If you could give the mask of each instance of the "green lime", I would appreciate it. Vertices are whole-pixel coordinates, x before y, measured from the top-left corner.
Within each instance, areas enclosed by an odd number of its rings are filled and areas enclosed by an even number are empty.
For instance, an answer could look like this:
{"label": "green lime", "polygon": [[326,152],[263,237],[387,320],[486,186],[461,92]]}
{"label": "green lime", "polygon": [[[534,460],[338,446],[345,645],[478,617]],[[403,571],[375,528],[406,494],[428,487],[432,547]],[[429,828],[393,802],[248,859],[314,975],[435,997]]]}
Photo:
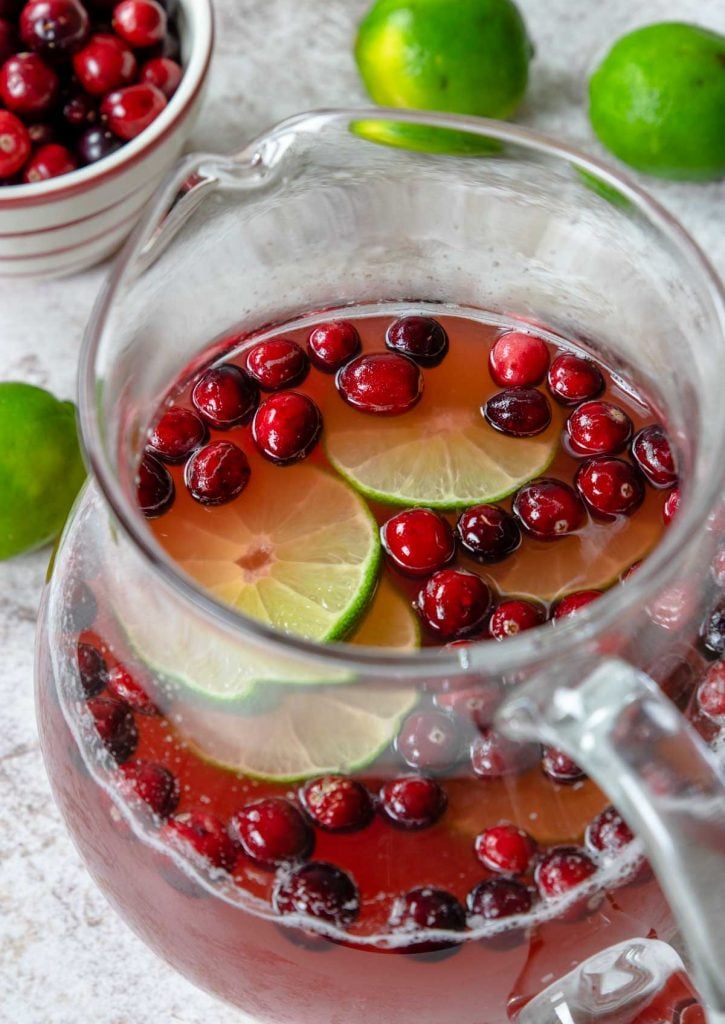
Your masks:
{"label": "green lime", "polygon": [[[532,50],[522,16],[511,0],[377,0],[360,22],[355,47],[355,58],[365,86],[373,101],[381,105],[498,118],[512,117],[525,93]],[[378,142],[430,151],[472,154],[499,149],[498,143],[466,133],[387,122],[357,122],[354,130]]]}
{"label": "green lime", "polygon": [[677,22],[664,22],[637,29],[617,41],[592,76],[589,87],[591,123],[599,139],[620,159],[639,170],[665,178],[699,180],[717,179],[725,173],[725,37],[695,25]]}
{"label": "green lime", "polygon": [[412,650],[420,647],[420,625],[418,617],[413,611],[411,604],[394,586],[389,580],[383,578],[364,618],[350,638],[350,643],[363,646],[393,648],[400,650]]}
{"label": "green lime", "polygon": [[85,471],[79,448],[74,403],[58,400],[45,390],[20,382],[1,382],[0,387],[0,486],[3,490],[0,505],[0,559],[7,559],[47,543],[58,534],[85,476]]}

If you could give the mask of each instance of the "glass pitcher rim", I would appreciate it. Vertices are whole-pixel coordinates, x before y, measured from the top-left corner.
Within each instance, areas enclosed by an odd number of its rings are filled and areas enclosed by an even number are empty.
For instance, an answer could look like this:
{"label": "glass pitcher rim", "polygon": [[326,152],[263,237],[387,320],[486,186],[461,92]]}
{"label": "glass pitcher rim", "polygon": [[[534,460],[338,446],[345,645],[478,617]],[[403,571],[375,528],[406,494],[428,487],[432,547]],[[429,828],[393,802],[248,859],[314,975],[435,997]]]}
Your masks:
{"label": "glass pitcher rim", "polygon": [[[662,540],[647,557],[633,578],[570,618],[557,623],[556,630],[541,628],[508,638],[505,644],[483,641],[466,646],[398,651],[343,643],[321,643],[282,632],[242,614],[218,600],[182,572],[155,539],[122,487],[101,438],[96,362],[104,332],[104,325],[118,288],[167,213],[181,175],[201,161],[217,160],[221,166],[254,164],[264,148],[303,132],[313,135],[332,127],[349,127],[350,121],[394,121],[460,131],[489,137],[574,166],[616,189],[678,252],[697,275],[705,289],[719,325],[722,349],[725,356],[725,288],[709,259],[679,221],[650,194],[618,170],[568,144],[523,126],[483,118],[381,107],[322,108],[294,115],[275,124],[233,154],[191,154],[180,161],[150,201],[140,222],[115,261],[94,305],[81,348],[78,376],[79,419],[82,442],[90,473],[119,526],[155,576],[196,612],[239,640],[246,636],[289,656],[296,654],[307,661],[359,670],[370,676],[414,677],[422,674],[463,673],[474,670],[495,676],[552,658],[562,658],[593,642],[627,616],[628,609],[645,607],[657,594],[674,561],[707,525],[708,516],[717,501],[725,478],[725,469],[702,474],[694,501],[686,501]],[[448,159],[447,155],[403,150],[411,159]],[[725,444],[725,414],[714,450]],[[385,147],[350,133],[351,138],[384,151]]]}

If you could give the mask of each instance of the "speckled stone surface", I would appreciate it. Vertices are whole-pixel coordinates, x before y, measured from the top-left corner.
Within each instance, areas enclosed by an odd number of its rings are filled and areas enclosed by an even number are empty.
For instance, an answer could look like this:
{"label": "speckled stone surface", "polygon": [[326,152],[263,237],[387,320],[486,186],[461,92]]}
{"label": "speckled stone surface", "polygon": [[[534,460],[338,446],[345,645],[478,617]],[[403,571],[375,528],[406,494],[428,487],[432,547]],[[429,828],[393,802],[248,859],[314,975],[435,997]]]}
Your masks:
{"label": "speckled stone surface", "polygon": [[[34,623],[48,555],[45,551],[0,566],[0,1024],[240,1024],[249,1019],[190,986],[152,955],[115,915],[83,870],[52,801],[38,750],[32,691]],[[276,120],[306,108],[363,103],[364,99],[351,55],[354,28],[369,0],[217,0],[218,44],[206,106],[192,142],[195,148],[229,150]],[[587,126],[584,99],[587,73],[609,41],[636,25],[659,20],[691,20],[725,33],[725,7],[720,0],[614,0],[519,0],[536,46],[528,98],[518,120],[602,155]],[[73,397],[76,360],[86,320],[106,269],[102,267],[72,279],[40,284],[0,282],[0,378],[21,379],[48,387],[63,397]],[[641,180],[683,222],[707,251],[721,273],[725,273],[725,183],[700,186]]]}

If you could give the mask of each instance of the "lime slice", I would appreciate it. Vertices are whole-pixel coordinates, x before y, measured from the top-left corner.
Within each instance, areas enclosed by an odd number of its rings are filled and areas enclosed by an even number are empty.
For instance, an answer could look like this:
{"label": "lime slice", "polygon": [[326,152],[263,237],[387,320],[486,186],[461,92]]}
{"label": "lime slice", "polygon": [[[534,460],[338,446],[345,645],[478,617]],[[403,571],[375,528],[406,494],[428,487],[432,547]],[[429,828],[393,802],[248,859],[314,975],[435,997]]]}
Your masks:
{"label": "lime slice", "polygon": [[364,618],[350,638],[350,643],[363,646],[392,648],[405,651],[420,647],[420,623],[409,602],[394,586],[390,581],[384,578],[380,583],[375,596]]}
{"label": "lime slice", "polygon": [[287,690],[274,709],[264,714],[245,715],[219,710],[185,710],[178,729],[201,757],[232,771],[256,778],[281,782],[291,782],[325,773],[358,771],[373,762],[395,737],[402,719],[417,702],[417,691],[407,688],[376,687],[367,683],[329,690]]}

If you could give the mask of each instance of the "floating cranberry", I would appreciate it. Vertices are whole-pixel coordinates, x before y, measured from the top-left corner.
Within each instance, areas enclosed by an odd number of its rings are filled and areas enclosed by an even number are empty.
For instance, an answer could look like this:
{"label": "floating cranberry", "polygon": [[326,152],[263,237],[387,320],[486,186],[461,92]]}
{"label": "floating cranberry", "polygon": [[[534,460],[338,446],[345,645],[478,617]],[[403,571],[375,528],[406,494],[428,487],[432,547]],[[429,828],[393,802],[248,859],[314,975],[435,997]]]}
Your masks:
{"label": "floating cranberry", "polygon": [[97,601],[91,588],[83,580],[76,580],[70,586],[67,593],[65,612],[67,618],[66,629],[75,633],[79,633],[90,628],[94,623],[97,613]]}
{"label": "floating cranberry", "polygon": [[702,623],[700,630],[700,638],[703,646],[708,656],[714,656],[719,658],[725,655],[725,601],[721,601],[709,611]]}
{"label": "floating cranberry", "polygon": [[20,19],[20,32],[23,42],[31,49],[49,58],[60,57],[73,53],[82,47],[88,36],[90,24],[88,15],[82,3],[77,0],[30,0],[23,8]]}
{"label": "floating cranberry", "polygon": [[246,358],[246,368],[249,375],[265,390],[274,391],[298,384],[306,377],[309,370],[309,364],[306,354],[296,342],[283,338],[277,338],[255,344],[248,350]]}
{"label": "floating cranberry", "polygon": [[495,683],[479,682],[468,685],[462,688],[435,694],[434,699],[435,705],[443,711],[454,715],[456,719],[464,725],[469,724],[479,729],[483,729],[492,722],[495,712],[502,701],[500,687]]}
{"label": "floating cranberry", "polygon": [[562,751],[550,746],[543,746],[541,765],[543,771],[548,777],[557,782],[567,784],[576,782],[586,778],[585,774],[573,760]]}
{"label": "floating cranberry", "polygon": [[541,384],[549,365],[549,354],[546,344],[541,338],[518,331],[504,333],[494,344],[489,355],[489,367],[492,378],[500,387],[526,387]]}
{"label": "floating cranberry", "polygon": [[324,862],[309,862],[279,874],[275,886],[272,899],[275,910],[281,914],[292,914],[307,915],[338,926],[345,927],[352,923],[359,914],[359,897],[356,885],[350,876],[335,866]]}
{"label": "floating cranberry", "polygon": [[584,524],[586,516],[584,506],[575,491],[568,484],[553,478],[540,478],[520,488],[514,499],[513,510],[527,531],[536,539],[549,541],[566,536],[580,529]]}
{"label": "floating cranberry", "polygon": [[395,352],[385,352],[358,356],[339,370],[336,377],[336,385],[342,397],[348,404],[362,412],[379,415],[400,415],[408,411],[418,403],[423,391],[423,377],[417,364],[407,357]]}
{"label": "floating cranberry", "polygon": [[460,747],[460,736],[455,721],[442,712],[430,711],[419,711],[411,714],[403,723],[396,739],[396,749],[405,762],[411,767],[429,771],[442,771],[452,766],[458,758]]}
{"label": "floating cranberry", "polygon": [[106,686],[109,678],[107,664],[103,656],[97,648],[90,644],[79,642],[77,648],[77,661],[80,685],[85,697],[90,698],[98,695]]}
{"label": "floating cranberry", "polygon": [[147,452],[142,458],[139,466],[136,481],[137,501],[141,511],[146,518],[157,518],[168,510],[174,502],[175,496],[174,482],[167,469],[155,458]]}
{"label": "floating cranberry", "polygon": [[214,441],[197,450],[190,458],[184,469],[184,480],[191,496],[203,506],[218,506],[232,501],[243,491],[249,480],[251,473],[249,462],[243,451],[233,443],[226,441]]}
{"label": "floating cranberry", "polygon": [[655,487],[666,488],[673,486],[677,483],[677,475],[670,443],[663,429],[658,423],[642,428],[635,436],[632,443],[632,455],[650,483]]}
{"label": "floating cranberry", "polygon": [[679,487],[675,487],[668,495],[664,502],[662,514],[665,525],[669,525],[679,510],[680,500],[680,491]]}
{"label": "floating cranberry", "polygon": [[179,406],[173,406],[166,411],[153,428],[149,431],[148,442],[150,448],[157,457],[171,464],[183,462],[194,451],[206,442],[208,434],[205,424],[197,414],[190,410]]}
{"label": "floating cranberry", "polygon": [[94,96],[101,96],[115,89],[133,83],[137,73],[137,61],[131,50],[118,36],[108,33],[97,33],[91,37],[84,47],[73,56],[73,68],[76,76],[85,91]]}
{"label": "floating cranberry", "polygon": [[59,87],[59,79],[54,70],[46,65],[40,57],[33,53],[19,53],[7,59],[0,70],[0,97],[9,111],[28,117],[38,117],[48,113],[57,99]]}
{"label": "floating cranberry", "polygon": [[613,806],[609,806],[593,819],[587,827],[585,836],[586,844],[598,853],[616,853],[632,842],[635,837],[617,810]]}
{"label": "floating cranberry", "polygon": [[456,534],[466,554],[483,563],[491,563],[501,561],[510,555],[520,546],[521,540],[520,529],[516,520],[510,513],[496,505],[482,504],[465,510],[460,516],[456,525]]}
{"label": "floating cranberry", "polygon": [[700,709],[707,716],[717,721],[725,718],[725,661],[721,660],[709,667],[703,682],[699,686],[697,692],[697,702]]}
{"label": "floating cranberry", "polygon": [[527,873],[531,867],[538,848],[536,842],[527,832],[508,822],[504,822],[485,830],[477,836],[474,845],[476,856],[485,867],[493,871],[514,875]]}
{"label": "floating cranberry", "polygon": [[143,65],[139,74],[139,81],[149,83],[157,87],[165,95],[168,101],[174,95],[183,77],[183,71],[181,67],[176,61],[164,56],[152,58]]}
{"label": "floating cranberry", "polygon": [[256,446],[263,456],[274,463],[285,465],[301,461],[309,455],[319,439],[322,429],[322,419],[319,408],[313,400],[302,393],[292,391],[273,395],[263,402],[255,414],[252,425],[252,433]]}
{"label": "floating cranberry", "polygon": [[471,765],[475,774],[480,778],[495,779],[523,772],[532,767],[536,759],[536,747],[532,744],[523,744],[508,739],[491,728],[486,728],[474,739],[470,749]]}
{"label": "floating cranberry", "polygon": [[641,504],[644,498],[644,487],[640,473],[632,464],[621,459],[608,456],[600,456],[586,460],[578,469],[575,479],[577,490],[591,510],[602,517],[611,518],[621,515],[631,515]]}
{"label": "floating cranberry", "polygon": [[614,454],[622,450],[630,440],[633,428],[631,419],[621,408],[606,401],[589,401],[582,404],[569,416],[566,426],[571,448],[575,453],[590,455],[605,455]]}
{"label": "floating cranberry", "polygon": [[555,606],[552,617],[555,621],[567,617],[577,612],[602,596],[603,591],[595,590],[585,590],[571,593],[560,600]]}
{"label": "floating cranberry", "polygon": [[100,126],[92,126],[85,130],[78,141],[77,148],[78,155],[82,163],[88,165],[111,155],[121,147],[121,142],[110,132]]}
{"label": "floating cranberry", "polygon": [[265,867],[271,867],[287,862],[299,860],[310,856],[314,843],[314,834],[297,807],[288,800],[281,797],[270,797],[249,803],[232,817],[230,824],[230,835],[240,843],[248,858]]}
{"label": "floating cranberry", "polygon": [[336,320],[319,325],[312,329],[308,337],[307,346],[309,357],[315,367],[325,373],[335,373],[359,351],[361,346],[359,333],[353,324],[344,320]]}
{"label": "floating cranberry", "polygon": [[215,868],[231,871],[238,857],[238,848],[229,835],[223,822],[215,816],[204,811],[195,811],[170,819],[164,827],[162,835],[165,840],[176,846],[183,845],[191,848],[194,853]]}
{"label": "floating cranberry", "polygon": [[13,114],[8,111],[0,110],[0,178],[10,178],[20,171],[29,158],[31,151],[31,141],[25,125]]}
{"label": "floating cranberry", "polygon": [[160,90],[149,83],[141,83],[114,90],[105,96],[101,105],[101,113],[113,134],[124,141],[128,141],[136,137],[154,121],[165,107],[167,102],[166,98]]}
{"label": "floating cranberry", "polygon": [[371,821],[374,811],[374,803],[371,795],[364,785],[348,777],[337,775],[330,775],[308,781],[301,791],[300,796],[302,805],[318,827],[330,832],[351,832],[365,827]]}
{"label": "floating cranberry", "polygon": [[70,151],[63,146],[55,143],[51,143],[36,150],[26,165],[23,175],[23,180],[28,183],[46,180],[68,173],[76,169],[77,163]]}
{"label": "floating cranberry", "polygon": [[432,826],[443,814],[447,805],[447,797],[444,789],[432,778],[416,775],[410,775],[396,778],[385,783],[380,792],[381,807],[385,815],[396,825],[406,829],[422,829]]}
{"label": "floating cranberry", "polygon": [[[423,886],[411,890],[394,900],[389,917],[389,925],[396,931],[409,932],[416,936],[420,935],[421,930],[433,930],[447,932],[462,932],[466,926],[466,917],[464,909],[456,898],[450,892],[428,886]],[[406,952],[431,952],[443,949],[456,944],[455,940],[439,938],[434,940],[417,940],[404,947]]]}
{"label": "floating cranberry", "polygon": [[122,0],[113,9],[113,30],[134,48],[147,48],[163,41],[167,31],[167,15],[162,6],[155,0]]}
{"label": "floating cranberry", "polygon": [[110,695],[126,703],[134,712],[144,715],[159,715],[159,710],[153,702],[146,691],[137,680],[124,665],[119,663],[114,666],[109,675],[108,682],[108,691]]}
{"label": "floating cranberry", "polygon": [[95,697],[88,700],[87,707],[93,718],[98,735],[110,754],[120,763],[128,759],[133,753],[138,743],[138,735],[131,709],[123,702],[111,698]]}
{"label": "floating cranberry", "polygon": [[194,386],[191,397],[195,407],[204,420],[215,429],[226,430],[247,422],[252,416],[258,404],[258,388],[246,373],[234,364],[223,364],[207,371]]}
{"label": "floating cranberry", "polygon": [[396,568],[410,576],[426,576],[445,566],[455,555],[455,542],[452,530],[448,522],[434,511],[424,508],[415,508],[398,513],[382,525],[380,533],[383,546]]}
{"label": "floating cranberry", "polygon": [[161,818],[168,818],[177,807],[179,799],[179,785],[173,774],[161,764],[140,760],[135,760],[123,764],[120,768],[121,789],[127,796],[135,795],[147,804],[150,809]]}
{"label": "floating cranberry", "polygon": [[0,16],[0,64],[4,63],[6,60],[18,51],[18,43],[15,28],[11,22],[5,18]]}
{"label": "floating cranberry", "polygon": [[407,316],[399,319],[389,326],[386,332],[385,342],[387,347],[412,359],[421,365],[431,367],[439,364],[448,352],[448,336],[440,323],[432,318],[421,316]]}
{"label": "floating cranberry", "polygon": [[535,627],[543,623],[546,618],[545,609],[540,605],[531,601],[520,599],[509,599],[498,604],[490,618],[488,627],[490,635],[496,640],[504,640],[521,632]]}
{"label": "floating cranberry", "polygon": [[554,398],[561,404],[573,405],[596,398],[604,389],[604,378],[595,363],[586,358],[563,352],[553,360],[548,375],[548,386]]}
{"label": "floating cranberry", "polygon": [[522,437],[533,436],[540,433],[548,427],[551,421],[551,408],[545,395],[535,388],[515,387],[495,394],[483,405],[481,411],[483,416],[494,429],[513,437]]}
{"label": "floating cranberry", "polygon": [[450,639],[473,631],[482,624],[491,602],[491,590],[487,583],[477,574],[458,569],[443,569],[435,572],[418,594],[417,609],[425,624],[432,633],[443,639]]}
{"label": "floating cranberry", "polygon": [[553,898],[564,894],[583,883],[597,872],[596,865],[582,848],[571,846],[553,848],[537,866],[535,877],[541,895],[547,898]]}
{"label": "floating cranberry", "polygon": [[533,903],[532,891],[519,881],[507,878],[495,878],[479,883],[469,894],[467,900],[469,915],[469,924],[475,928],[476,919],[495,920],[529,912]]}

